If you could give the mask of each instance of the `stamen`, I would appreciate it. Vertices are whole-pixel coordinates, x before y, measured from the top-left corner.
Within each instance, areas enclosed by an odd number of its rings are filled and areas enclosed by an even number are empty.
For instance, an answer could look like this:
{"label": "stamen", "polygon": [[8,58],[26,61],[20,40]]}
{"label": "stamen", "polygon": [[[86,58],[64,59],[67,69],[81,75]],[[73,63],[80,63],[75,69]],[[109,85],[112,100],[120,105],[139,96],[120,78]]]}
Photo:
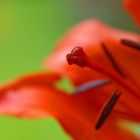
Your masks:
{"label": "stamen", "polygon": [[140,44],[137,43],[133,41],[126,39],[122,39],[121,42],[123,45],[133,48],[140,51]]}
{"label": "stamen", "polygon": [[99,119],[97,120],[96,127],[95,125],[96,130],[100,129],[110,114],[115,106],[121,94],[120,92],[116,91],[113,95],[107,102],[102,109],[100,115],[99,114]]}
{"label": "stamen", "polygon": [[106,55],[109,59],[111,63],[114,68],[120,75],[120,76],[125,77],[125,75],[116,61],[109,51],[104,43],[101,43],[102,48],[104,51]]}
{"label": "stamen", "polygon": [[109,82],[111,81],[103,80],[93,80],[95,81],[91,81],[81,85],[82,86],[77,87],[73,93],[74,94],[75,94],[87,91],[91,89],[99,87],[104,86],[111,83]]}
{"label": "stamen", "polygon": [[75,64],[79,66],[80,67],[87,67],[104,75],[105,76],[106,76],[112,80],[123,90],[125,90],[131,93],[137,97],[138,98],[140,98],[140,96],[137,90],[132,84],[126,82],[126,80],[124,79],[114,71],[113,71],[109,68],[105,67],[101,64],[99,63],[95,60],[91,58],[87,55],[86,54],[81,47],[77,47],[73,49],[70,54],[67,55],[67,60],[69,64]]}

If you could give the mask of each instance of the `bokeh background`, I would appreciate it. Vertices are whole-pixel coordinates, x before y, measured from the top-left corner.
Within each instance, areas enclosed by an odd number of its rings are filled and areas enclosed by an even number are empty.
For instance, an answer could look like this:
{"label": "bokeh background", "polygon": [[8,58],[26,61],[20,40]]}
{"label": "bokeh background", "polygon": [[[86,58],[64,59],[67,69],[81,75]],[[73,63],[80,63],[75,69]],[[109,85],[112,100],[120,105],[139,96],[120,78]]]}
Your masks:
{"label": "bokeh background", "polygon": [[[136,27],[131,19],[123,9],[121,4],[122,0],[69,0],[5,0],[1,0],[0,3],[0,83],[13,78],[19,75],[43,69],[42,64],[43,59],[52,52],[56,42],[63,34],[66,31],[74,24],[88,18],[97,18],[104,21],[113,26],[120,28],[138,32]],[[6,117],[0,117],[0,139],[3,140],[70,140],[69,136],[66,136],[62,129],[57,122],[53,119],[24,120],[14,118]],[[134,125],[130,124],[130,128],[137,133],[140,133],[139,128]]]}

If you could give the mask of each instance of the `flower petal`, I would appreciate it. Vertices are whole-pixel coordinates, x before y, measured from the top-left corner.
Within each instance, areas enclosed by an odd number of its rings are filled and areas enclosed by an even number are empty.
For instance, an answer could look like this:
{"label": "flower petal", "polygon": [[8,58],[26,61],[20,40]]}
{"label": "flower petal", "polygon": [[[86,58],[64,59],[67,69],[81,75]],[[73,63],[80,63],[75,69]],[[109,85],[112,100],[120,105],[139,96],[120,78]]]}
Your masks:
{"label": "flower petal", "polygon": [[[80,85],[86,81],[90,81],[94,79],[105,79],[105,77],[101,76],[99,73],[91,71],[92,70],[78,68],[77,66],[73,66],[69,67],[66,63],[66,61],[64,58],[66,54],[70,52],[73,47],[78,46],[82,46],[87,53],[93,58],[99,62],[104,66],[102,67],[106,67],[106,66],[124,76],[125,76],[135,82],[139,87],[140,83],[140,78],[137,78],[140,73],[139,71],[140,67],[139,68],[140,53],[139,51],[133,48],[131,48],[123,44],[122,44],[121,40],[124,39],[131,40],[134,42],[140,43],[140,36],[136,34],[129,32],[113,28],[99,21],[90,19],[82,22],[79,24],[75,26],[67,33],[64,36],[56,46],[57,46],[53,54],[45,61],[45,65],[50,68],[56,71],[62,73],[60,74],[64,73],[67,75],[73,80],[76,85]],[[56,62],[57,59],[57,64]]]}
{"label": "flower petal", "polygon": [[55,83],[60,79],[60,75],[49,73],[51,74],[41,73],[37,73],[35,74],[27,75],[17,79],[2,86],[1,85],[0,92],[0,114],[5,115],[11,115],[19,117],[32,118],[45,117],[49,115],[54,115],[57,113],[57,109],[63,104],[60,103],[66,95],[64,94],[60,91],[55,88]]}
{"label": "flower petal", "polygon": [[[107,125],[104,127],[107,128],[109,129],[103,129],[98,136],[98,132],[94,129],[94,124],[95,118],[98,112],[94,106],[89,107],[88,102],[86,102],[88,98],[88,94],[85,94],[85,104],[83,104],[82,98],[79,96],[73,96],[66,94],[63,92],[56,89],[55,84],[59,78],[59,75],[53,74],[39,73],[35,73],[37,74],[32,74],[25,76],[24,76],[2,86],[1,85],[0,91],[1,95],[0,96],[0,114],[5,115],[28,118],[35,118],[51,116],[55,117],[60,123],[61,125],[69,135],[71,135],[73,139],[78,140],[92,140],[98,138],[102,139],[104,138],[108,139],[111,136],[113,140],[117,137],[118,138],[122,138],[121,136],[121,132],[112,130],[115,128],[109,127]],[[114,126],[113,124],[115,124],[115,120],[111,120],[106,123],[108,123],[112,125],[110,126]],[[124,135],[123,138],[127,138]],[[82,94],[78,94],[76,95],[80,95]],[[117,134],[115,133],[118,132]]]}
{"label": "flower petal", "polygon": [[125,8],[130,14],[134,19],[139,26],[140,26],[140,1],[138,0],[124,0],[124,6]]}
{"label": "flower petal", "polygon": [[104,128],[97,133],[97,136],[100,137],[101,140],[139,140],[139,137],[135,135],[131,132],[126,129],[123,128],[118,125],[119,121],[111,122],[112,121],[108,122]]}

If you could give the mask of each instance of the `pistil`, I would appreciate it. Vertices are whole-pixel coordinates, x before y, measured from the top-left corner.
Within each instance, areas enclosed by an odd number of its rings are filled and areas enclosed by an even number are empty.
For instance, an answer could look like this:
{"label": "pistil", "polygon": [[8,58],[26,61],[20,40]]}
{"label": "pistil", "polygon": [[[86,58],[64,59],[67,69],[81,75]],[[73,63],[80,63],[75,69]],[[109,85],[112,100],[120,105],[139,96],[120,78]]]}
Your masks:
{"label": "pistil", "polygon": [[134,95],[138,98],[140,97],[137,91],[133,86],[133,85],[130,84],[125,81],[125,79],[124,79],[114,71],[108,68],[103,66],[103,65],[99,63],[95,60],[91,58],[84,52],[82,47],[75,47],[71,52],[69,55],[68,53],[66,57],[69,65],[75,64],[79,66],[80,67],[85,67],[90,68],[90,69],[98,72],[104,75],[105,76],[106,76],[117,84],[121,89],[126,91],[129,92],[133,93],[133,95]]}

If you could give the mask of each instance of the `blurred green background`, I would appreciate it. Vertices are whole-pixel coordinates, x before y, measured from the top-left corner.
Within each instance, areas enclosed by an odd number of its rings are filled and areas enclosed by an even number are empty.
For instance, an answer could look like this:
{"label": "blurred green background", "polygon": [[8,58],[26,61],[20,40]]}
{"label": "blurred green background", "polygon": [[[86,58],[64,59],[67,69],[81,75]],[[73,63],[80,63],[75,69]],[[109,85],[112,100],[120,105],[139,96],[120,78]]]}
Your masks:
{"label": "blurred green background", "polygon": [[[53,49],[55,43],[63,34],[69,28],[76,23],[84,19],[93,17],[100,19],[114,26],[125,29],[133,31],[137,31],[136,27],[130,17],[124,11],[121,4],[121,0],[75,0],[34,0],[1,0],[0,3],[0,82],[2,82],[17,76],[34,71],[43,69],[42,66],[42,62],[45,57],[50,54]],[[23,120],[12,118],[4,117],[0,117],[0,139],[3,140],[70,140],[70,138],[64,134],[63,130],[55,120],[51,119],[27,120]]]}

